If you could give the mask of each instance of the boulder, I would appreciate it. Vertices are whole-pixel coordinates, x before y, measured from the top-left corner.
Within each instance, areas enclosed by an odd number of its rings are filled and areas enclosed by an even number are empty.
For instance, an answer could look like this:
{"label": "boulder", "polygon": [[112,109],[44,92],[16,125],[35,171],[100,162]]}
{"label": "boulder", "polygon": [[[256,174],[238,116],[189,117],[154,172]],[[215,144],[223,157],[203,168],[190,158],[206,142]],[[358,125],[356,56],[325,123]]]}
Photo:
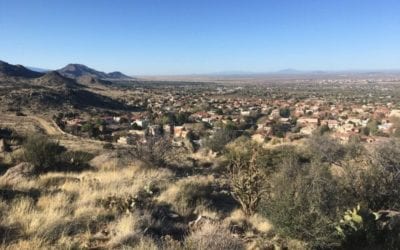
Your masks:
{"label": "boulder", "polygon": [[0,182],[10,185],[14,185],[21,182],[22,181],[26,181],[34,177],[35,173],[33,164],[28,163],[24,162],[8,169],[3,176],[0,177]]}

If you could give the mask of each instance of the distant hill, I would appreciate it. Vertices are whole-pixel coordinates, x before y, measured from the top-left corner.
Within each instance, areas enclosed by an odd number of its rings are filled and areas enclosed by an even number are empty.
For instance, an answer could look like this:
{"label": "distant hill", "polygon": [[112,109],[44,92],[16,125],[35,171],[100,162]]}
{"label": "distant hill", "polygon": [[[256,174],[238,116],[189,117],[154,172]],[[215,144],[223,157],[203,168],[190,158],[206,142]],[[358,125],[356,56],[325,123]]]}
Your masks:
{"label": "distant hill", "polygon": [[75,79],[82,76],[91,76],[97,78],[106,78],[109,76],[104,72],[98,71],[81,64],[68,64],[68,65],[61,69],[57,70],[63,76]]}
{"label": "distant hill", "polygon": [[296,74],[305,73],[303,72],[295,69],[289,68],[285,69],[283,69],[276,72],[274,73],[281,74]]}
{"label": "distant hill", "polygon": [[58,70],[59,73],[64,76],[67,77],[71,78],[76,79],[83,76],[88,76],[99,79],[113,79],[117,80],[122,79],[130,79],[130,77],[125,75],[120,72],[117,72],[107,73],[93,69],[81,64],[69,64],[63,68]]}
{"label": "distant hill", "polygon": [[102,85],[110,85],[113,83],[107,80],[96,78],[92,76],[88,75],[82,75],[84,76],[77,77],[76,80],[79,83],[86,86],[91,85],[99,84]]}
{"label": "distant hill", "polygon": [[19,77],[34,78],[38,77],[43,76],[43,73],[33,71],[21,65],[14,65],[7,63],[3,61],[0,61],[0,76],[5,77]]}
{"label": "distant hill", "polygon": [[116,71],[114,72],[108,73],[109,78],[112,79],[128,79],[132,78],[118,71]]}

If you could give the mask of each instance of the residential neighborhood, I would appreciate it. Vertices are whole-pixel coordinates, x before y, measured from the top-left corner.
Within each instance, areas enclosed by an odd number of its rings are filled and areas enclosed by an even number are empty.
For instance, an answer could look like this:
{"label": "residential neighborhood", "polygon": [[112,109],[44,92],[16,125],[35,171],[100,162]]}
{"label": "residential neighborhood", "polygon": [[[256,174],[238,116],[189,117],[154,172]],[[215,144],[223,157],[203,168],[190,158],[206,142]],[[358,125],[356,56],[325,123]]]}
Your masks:
{"label": "residential neighborhood", "polygon": [[[281,143],[290,143],[307,137],[315,133],[323,133],[328,131],[334,137],[344,142],[348,142],[352,138],[356,138],[366,143],[372,143],[400,133],[400,107],[394,104],[392,97],[385,96],[380,93],[368,93],[369,101],[359,100],[357,96],[342,96],[346,93],[338,93],[335,89],[346,83],[341,82],[333,84],[335,90],[327,93],[328,97],[306,96],[301,91],[281,92],[282,88],[292,89],[294,85],[272,86],[249,85],[246,89],[226,86],[213,87],[208,85],[190,91],[184,86],[180,89],[167,87],[135,89],[133,93],[125,101],[129,104],[134,105],[139,110],[133,112],[96,114],[92,116],[76,114],[57,114],[54,118],[59,126],[66,132],[76,135],[93,138],[119,144],[133,144],[140,141],[145,142],[147,136],[166,136],[176,142],[187,140],[200,147],[206,139],[221,131],[230,130],[235,131],[236,136],[245,135],[266,145]],[[361,92],[369,91],[364,85],[353,81],[352,85],[359,88]],[[314,85],[304,85],[305,89],[315,90]],[[315,82],[319,84],[325,87],[324,82]],[[169,90],[166,96],[164,90]]]}

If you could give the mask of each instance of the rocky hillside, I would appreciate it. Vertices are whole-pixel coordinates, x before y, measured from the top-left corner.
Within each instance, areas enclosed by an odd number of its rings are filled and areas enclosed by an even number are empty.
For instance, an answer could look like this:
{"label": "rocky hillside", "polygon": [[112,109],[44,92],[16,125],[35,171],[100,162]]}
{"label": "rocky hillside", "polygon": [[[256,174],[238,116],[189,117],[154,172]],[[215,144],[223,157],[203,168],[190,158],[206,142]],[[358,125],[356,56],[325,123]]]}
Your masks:
{"label": "rocky hillside", "polygon": [[10,64],[0,60],[0,77],[21,77],[32,78],[39,77],[43,75],[43,73],[36,72],[28,69],[21,65],[12,65]]}
{"label": "rocky hillside", "polygon": [[83,85],[89,86],[92,85],[100,84],[101,85],[110,85],[113,83],[109,81],[97,78],[94,77],[89,75],[84,75],[77,78],[76,79],[77,82]]}
{"label": "rocky hillside", "polygon": [[63,87],[74,88],[81,87],[77,82],[72,79],[63,76],[59,73],[56,71],[51,71],[40,77],[33,80],[33,83],[37,84],[41,86],[54,87]]}
{"label": "rocky hillside", "polygon": [[93,92],[90,87],[90,84],[98,84],[109,85],[111,82],[86,75],[80,77],[76,80],[66,77],[55,71],[51,71],[45,74],[34,72],[29,70],[22,66],[12,65],[2,62],[0,69],[1,74],[0,77],[0,106],[5,110],[31,110],[35,111],[52,110],[67,110],[74,109],[85,110],[95,109],[124,110],[129,108],[122,103],[109,97]]}

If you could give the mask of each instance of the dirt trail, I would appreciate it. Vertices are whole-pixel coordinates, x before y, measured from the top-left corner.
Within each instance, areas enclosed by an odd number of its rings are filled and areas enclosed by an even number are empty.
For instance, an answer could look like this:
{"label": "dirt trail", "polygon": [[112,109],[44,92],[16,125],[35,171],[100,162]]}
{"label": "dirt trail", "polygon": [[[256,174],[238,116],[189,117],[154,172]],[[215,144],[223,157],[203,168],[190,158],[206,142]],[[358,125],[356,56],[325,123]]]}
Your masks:
{"label": "dirt trail", "polygon": [[[7,126],[13,128],[17,123],[20,127],[33,128],[28,126],[28,125],[32,126],[33,124],[41,128],[43,132],[59,141],[61,145],[65,146],[70,149],[75,150],[81,150],[89,152],[96,152],[101,151],[105,142],[99,140],[84,138],[70,134],[66,133],[60,129],[54,121],[38,116],[33,115],[23,116],[18,116],[6,114],[0,116],[0,125]],[[120,148],[129,148],[129,145],[122,145],[114,144],[115,147]]]}
{"label": "dirt trail", "polygon": [[61,135],[63,134],[53,123],[46,120],[40,117],[36,116],[28,116],[28,118],[32,119],[38,122],[43,129],[45,130],[46,134],[51,135]]}

